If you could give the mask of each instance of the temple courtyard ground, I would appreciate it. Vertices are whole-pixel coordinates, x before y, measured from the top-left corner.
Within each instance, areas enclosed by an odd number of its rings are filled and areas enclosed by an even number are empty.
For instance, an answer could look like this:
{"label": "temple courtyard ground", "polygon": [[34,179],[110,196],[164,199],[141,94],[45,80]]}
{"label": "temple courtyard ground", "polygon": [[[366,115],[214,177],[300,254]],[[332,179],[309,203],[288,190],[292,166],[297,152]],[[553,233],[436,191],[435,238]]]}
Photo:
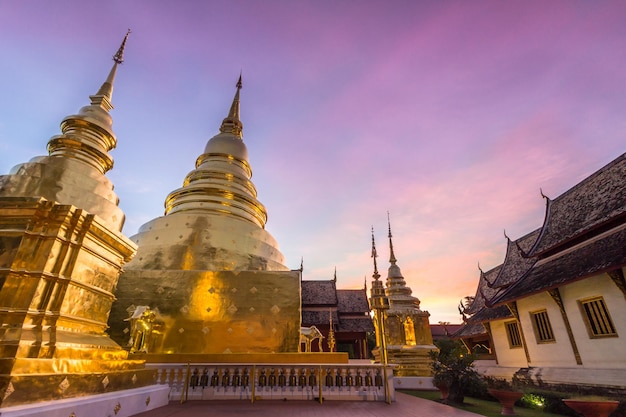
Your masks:
{"label": "temple courtyard ground", "polygon": [[167,406],[136,415],[143,417],[230,417],[234,416],[275,417],[287,416],[292,417],[453,417],[476,417],[478,414],[456,409],[452,407],[399,392],[396,392],[396,401],[391,404],[380,402],[327,401],[322,404],[312,401],[275,401],[263,400],[253,403],[242,401],[189,401],[183,404],[172,402]]}

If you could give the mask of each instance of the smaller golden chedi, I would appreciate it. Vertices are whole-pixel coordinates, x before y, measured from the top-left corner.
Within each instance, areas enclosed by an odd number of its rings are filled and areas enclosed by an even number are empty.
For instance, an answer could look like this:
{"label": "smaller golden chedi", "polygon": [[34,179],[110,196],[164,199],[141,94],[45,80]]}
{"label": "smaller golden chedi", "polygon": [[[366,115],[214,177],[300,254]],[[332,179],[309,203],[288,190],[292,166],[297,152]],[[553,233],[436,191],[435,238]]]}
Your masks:
{"label": "smaller golden chedi", "polygon": [[[377,309],[377,314],[383,314],[384,325],[377,327],[377,348],[373,352],[378,362],[384,362],[385,353],[388,363],[395,365],[394,375],[401,377],[432,377],[429,352],[438,348],[434,345],[429,323],[429,312],[420,310],[420,300],[412,295],[412,290],[407,286],[394,253],[390,222],[389,229],[390,264],[386,281],[385,296],[380,296],[383,284],[376,280],[372,287],[372,295],[377,294],[376,299],[385,299],[383,308]],[[380,332],[380,327],[384,328],[384,335]]]}

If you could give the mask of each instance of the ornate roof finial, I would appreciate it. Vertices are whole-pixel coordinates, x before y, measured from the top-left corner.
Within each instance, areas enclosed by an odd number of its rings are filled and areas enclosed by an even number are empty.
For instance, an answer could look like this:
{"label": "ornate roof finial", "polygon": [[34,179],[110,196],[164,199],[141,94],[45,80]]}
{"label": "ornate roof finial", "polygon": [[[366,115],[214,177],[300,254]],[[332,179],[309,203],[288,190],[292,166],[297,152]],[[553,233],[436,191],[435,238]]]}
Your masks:
{"label": "ornate roof finial", "polygon": [[506,241],[510,241],[510,238],[508,236],[506,232],[506,229],[504,229],[504,237],[508,240]]}
{"label": "ornate roof finial", "polygon": [[228,116],[224,119],[220,128],[220,133],[229,133],[241,139],[243,136],[242,132],[243,128],[243,124],[240,120],[240,91],[242,87],[242,75],[241,72],[236,85],[237,88]]}
{"label": "ornate roof finial", "polygon": [[478,268],[481,274],[482,274],[484,273],[480,265],[480,262],[478,262]]}
{"label": "ornate roof finial", "polygon": [[300,272],[303,272],[303,257],[301,257]]}
{"label": "ornate roof finial", "polygon": [[131,32],[130,28],[129,28],[118,50],[114,56],[113,55],[113,60],[118,64],[122,64],[124,60],[123,57],[124,50],[128,37]]}
{"label": "ornate roof finial", "polygon": [[111,102],[114,82],[117,66],[119,64],[123,64],[123,55],[126,43],[131,30],[129,28],[117,52],[113,57],[114,64],[107,78],[95,95],[90,96],[91,101],[91,105],[97,105],[108,111],[114,108]]}
{"label": "ornate roof finial", "polygon": [[387,212],[388,218],[388,233],[390,249],[390,263],[392,264],[396,264],[397,260],[394,253],[392,240],[392,236],[390,223],[390,219],[389,212]]}
{"label": "ornate roof finial", "polygon": [[378,272],[377,267],[376,257],[378,256],[377,253],[375,245],[374,234],[374,230],[372,225],[372,250],[371,257],[373,258],[374,266],[374,272],[373,276],[375,280],[379,280],[380,276]]}
{"label": "ornate roof finial", "polygon": [[337,268],[335,265],[334,276],[333,280],[336,284],[337,280]]}
{"label": "ornate roof finial", "polygon": [[549,197],[546,196],[543,192],[542,188],[540,186],[540,193],[541,197],[547,200],[550,200]]}

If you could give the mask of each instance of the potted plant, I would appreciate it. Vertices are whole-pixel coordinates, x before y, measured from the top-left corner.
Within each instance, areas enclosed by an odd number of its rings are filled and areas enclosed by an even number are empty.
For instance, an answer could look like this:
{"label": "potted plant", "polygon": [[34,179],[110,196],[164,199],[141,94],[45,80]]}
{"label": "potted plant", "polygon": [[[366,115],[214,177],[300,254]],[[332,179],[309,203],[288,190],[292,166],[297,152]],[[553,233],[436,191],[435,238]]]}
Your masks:
{"label": "potted plant", "polygon": [[569,399],[564,399],[563,402],[569,407],[586,417],[608,417],[611,413],[617,409],[619,405],[619,401],[609,399],[605,397],[593,396],[583,396]]}
{"label": "potted plant", "polygon": [[[437,342],[440,351],[432,351],[429,353],[431,360],[431,368],[433,372],[433,385],[437,387],[442,393],[442,400],[459,404],[463,403],[465,395],[465,389],[483,384],[482,380],[473,367],[474,356],[469,353],[461,343],[447,339],[443,339]],[[447,398],[444,398],[447,392]]]}
{"label": "potted plant", "polygon": [[502,407],[501,414],[504,415],[512,416],[516,415],[514,408],[514,404],[523,396],[523,392],[517,389],[514,383],[514,379],[510,381],[501,378],[485,377],[485,380],[487,384],[487,389],[488,393],[499,401]]}

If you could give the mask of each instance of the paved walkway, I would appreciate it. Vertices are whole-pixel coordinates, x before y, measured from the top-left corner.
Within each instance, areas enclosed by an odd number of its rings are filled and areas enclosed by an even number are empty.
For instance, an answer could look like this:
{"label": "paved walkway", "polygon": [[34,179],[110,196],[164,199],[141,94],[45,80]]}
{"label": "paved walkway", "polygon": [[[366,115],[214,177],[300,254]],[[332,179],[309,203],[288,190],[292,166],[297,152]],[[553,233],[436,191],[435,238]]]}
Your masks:
{"label": "paved walkway", "polygon": [[295,417],[436,417],[475,417],[479,415],[435,402],[396,392],[396,401],[389,405],[383,402],[375,402],[327,401],[322,404],[312,401],[260,401],[253,403],[242,401],[219,400],[215,401],[189,401],[184,404],[172,402],[167,406],[136,415],[143,417],[231,417],[235,416],[240,417],[250,416],[259,417],[280,417],[284,416]]}

